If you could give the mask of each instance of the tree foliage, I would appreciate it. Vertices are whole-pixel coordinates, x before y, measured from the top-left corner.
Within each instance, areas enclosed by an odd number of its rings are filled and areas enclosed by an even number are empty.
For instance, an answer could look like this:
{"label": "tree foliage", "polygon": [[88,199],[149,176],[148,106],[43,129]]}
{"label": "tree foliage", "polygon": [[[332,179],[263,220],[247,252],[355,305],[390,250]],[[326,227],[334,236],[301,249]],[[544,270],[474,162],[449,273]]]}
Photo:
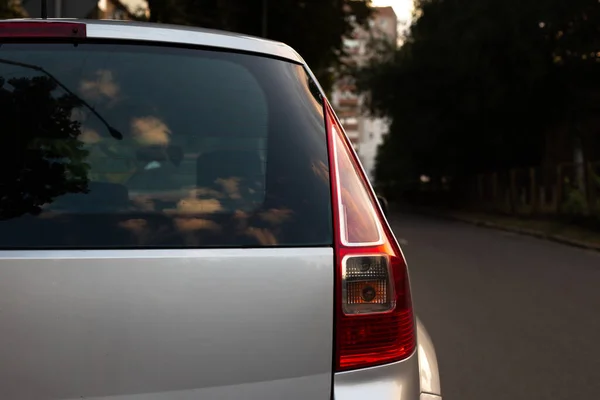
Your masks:
{"label": "tree foliage", "polygon": [[24,17],[25,14],[23,10],[20,5],[20,2],[16,0],[0,0],[0,19],[4,19],[19,18]]}
{"label": "tree foliage", "polygon": [[[546,158],[550,133],[563,126],[570,135],[592,138],[593,129],[585,124],[592,111],[585,111],[584,104],[590,104],[590,96],[599,94],[600,40],[600,4],[596,0],[420,0],[416,4],[415,19],[402,47],[387,62],[370,64],[360,72],[358,82],[360,89],[371,92],[369,105],[372,113],[390,116],[394,122],[379,152],[376,173],[378,180],[413,180],[423,173],[437,179],[446,176],[461,177],[479,172],[541,163]],[[579,123],[581,128],[577,133],[571,128]]]}
{"label": "tree foliage", "polygon": [[0,168],[2,175],[0,190],[3,195],[0,199],[0,220],[14,218],[26,214],[37,214],[41,212],[42,206],[67,193],[86,193],[88,189],[88,172],[89,166],[86,161],[88,152],[79,138],[81,131],[80,123],[71,120],[72,111],[81,106],[80,100],[69,94],[58,94],[57,83],[47,77],[8,77],[0,76],[0,108],[3,113],[0,143]]}
{"label": "tree foliage", "polygon": [[368,18],[371,14],[370,0],[229,0],[149,0],[150,21],[155,22],[172,23],[227,30],[257,36],[263,36],[263,4],[266,4],[266,37],[288,44],[298,51],[316,73],[324,86],[330,86],[333,78],[330,71],[336,70],[343,58],[343,37],[351,33],[356,24],[366,26]]}

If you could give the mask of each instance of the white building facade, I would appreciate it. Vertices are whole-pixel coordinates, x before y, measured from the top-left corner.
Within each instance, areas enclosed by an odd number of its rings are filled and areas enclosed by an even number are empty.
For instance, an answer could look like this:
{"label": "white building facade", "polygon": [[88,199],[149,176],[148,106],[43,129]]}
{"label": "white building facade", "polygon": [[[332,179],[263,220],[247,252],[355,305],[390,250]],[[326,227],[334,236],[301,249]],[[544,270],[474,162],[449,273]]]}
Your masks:
{"label": "white building facade", "polygon": [[362,164],[371,181],[374,182],[374,175],[377,153],[380,145],[382,144],[384,136],[388,133],[389,128],[389,124],[388,120],[381,118],[374,118],[366,117],[362,119],[361,134],[359,145],[358,154]]}
{"label": "white building facade", "polygon": [[[370,180],[373,181],[377,150],[389,128],[387,119],[369,117],[364,109],[364,96],[359,95],[351,79],[345,78],[335,83],[332,95],[332,103],[340,119],[349,138],[358,154]],[[349,62],[358,65],[363,65],[369,58],[369,45],[373,38],[382,39],[387,41],[395,47],[398,40],[398,18],[391,7],[376,7],[374,12],[369,31],[357,28],[350,37],[343,40],[346,50],[350,58]]]}

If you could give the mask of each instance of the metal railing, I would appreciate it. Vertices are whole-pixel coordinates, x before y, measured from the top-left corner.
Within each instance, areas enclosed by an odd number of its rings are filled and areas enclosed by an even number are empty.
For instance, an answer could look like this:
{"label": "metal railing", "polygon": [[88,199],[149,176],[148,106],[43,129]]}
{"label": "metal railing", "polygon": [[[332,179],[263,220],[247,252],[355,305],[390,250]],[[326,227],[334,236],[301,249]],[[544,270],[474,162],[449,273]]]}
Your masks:
{"label": "metal railing", "polygon": [[474,195],[473,202],[485,209],[518,215],[549,214],[564,214],[584,216],[600,216],[600,161],[583,163],[563,163],[553,166],[522,168],[517,168],[505,171],[477,175],[477,189]]}

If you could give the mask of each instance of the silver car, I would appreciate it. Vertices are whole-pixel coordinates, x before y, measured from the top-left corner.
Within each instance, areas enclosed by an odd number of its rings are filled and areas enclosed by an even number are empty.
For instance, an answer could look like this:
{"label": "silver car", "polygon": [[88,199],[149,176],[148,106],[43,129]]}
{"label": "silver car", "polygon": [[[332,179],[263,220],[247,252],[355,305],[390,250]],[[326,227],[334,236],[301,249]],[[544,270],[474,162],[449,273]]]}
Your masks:
{"label": "silver car", "polygon": [[430,338],[414,313],[405,259],[373,191],[335,113],[307,65],[293,49],[281,43],[227,33],[162,25],[74,20],[23,20],[0,22],[0,108],[2,115],[0,209],[0,400],[85,399],[140,400],[243,399],[432,400],[441,398],[436,356]]}

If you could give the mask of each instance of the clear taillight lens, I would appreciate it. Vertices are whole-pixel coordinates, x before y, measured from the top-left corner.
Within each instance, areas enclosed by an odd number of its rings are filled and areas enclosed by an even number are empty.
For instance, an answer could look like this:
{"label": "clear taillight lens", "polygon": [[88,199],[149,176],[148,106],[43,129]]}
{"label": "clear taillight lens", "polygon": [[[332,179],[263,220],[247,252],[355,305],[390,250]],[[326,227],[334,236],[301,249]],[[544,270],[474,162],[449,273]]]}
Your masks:
{"label": "clear taillight lens", "polygon": [[352,256],[346,256],[342,261],[342,306],[344,314],[348,315],[367,314],[389,311],[393,309],[395,305],[394,290],[389,267],[388,257],[384,255],[356,255]]}

